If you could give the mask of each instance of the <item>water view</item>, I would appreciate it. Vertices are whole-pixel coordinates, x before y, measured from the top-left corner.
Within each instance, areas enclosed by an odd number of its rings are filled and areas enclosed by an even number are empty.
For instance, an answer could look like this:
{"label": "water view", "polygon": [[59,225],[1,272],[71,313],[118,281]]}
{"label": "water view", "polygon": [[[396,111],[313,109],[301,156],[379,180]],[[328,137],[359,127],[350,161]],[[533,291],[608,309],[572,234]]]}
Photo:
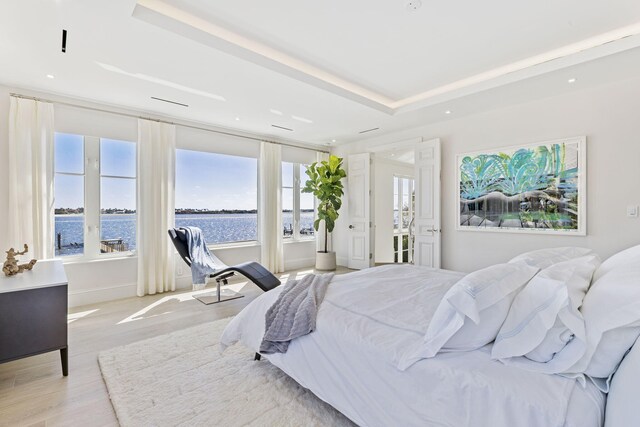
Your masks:
{"label": "water view", "polygon": [[[201,228],[208,244],[217,244],[229,242],[254,241],[258,239],[257,230],[257,213],[244,213],[240,214],[176,214],[176,227],[193,226]],[[136,246],[136,214],[101,214],[101,252],[115,252],[135,250]],[[78,214],[55,215],[56,251],[56,256],[80,255],[84,250],[84,215]],[[313,237],[313,228],[314,212],[300,212],[300,235]],[[293,212],[283,212],[283,234],[289,239],[293,233]]]}

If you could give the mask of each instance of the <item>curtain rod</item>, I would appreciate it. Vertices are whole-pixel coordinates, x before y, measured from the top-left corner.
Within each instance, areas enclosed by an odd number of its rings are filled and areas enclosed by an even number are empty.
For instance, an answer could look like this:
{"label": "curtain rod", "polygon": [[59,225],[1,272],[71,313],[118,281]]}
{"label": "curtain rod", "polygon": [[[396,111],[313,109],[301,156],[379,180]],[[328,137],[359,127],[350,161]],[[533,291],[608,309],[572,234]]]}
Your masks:
{"label": "curtain rod", "polygon": [[329,150],[318,148],[318,149],[287,143],[275,141],[248,136],[225,131],[215,130],[197,126],[179,123],[132,114],[103,109],[65,102],[52,100],[30,96],[14,93],[10,93],[10,96],[22,99],[27,99],[41,102],[45,102],[55,104],[93,111],[123,116],[132,118],[141,119],[174,125],[209,132],[230,136],[263,142],[267,142],[290,147],[306,150],[325,153],[329,153]]}

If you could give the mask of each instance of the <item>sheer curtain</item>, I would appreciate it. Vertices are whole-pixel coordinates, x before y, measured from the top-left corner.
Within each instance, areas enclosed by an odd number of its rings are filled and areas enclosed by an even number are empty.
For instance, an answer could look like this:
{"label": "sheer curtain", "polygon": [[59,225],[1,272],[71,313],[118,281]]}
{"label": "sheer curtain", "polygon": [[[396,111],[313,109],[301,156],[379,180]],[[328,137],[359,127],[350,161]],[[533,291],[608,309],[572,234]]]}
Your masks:
{"label": "sheer curtain", "polygon": [[9,215],[8,219],[9,235],[9,246],[21,250],[24,243],[29,244],[30,255],[37,259],[47,259],[54,257],[54,218],[53,205],[54,191],[53,187],[54,167],[53,160],[54,140],[54,112],[52,104],[33,100],[23,99],[10,96],[9,129]]}
{"label": "sheer curtain", "polygon": [[258,212],[260,220],[259,226],[261,250],[261,263],[268,269],[274,273],[284,272],[283,247],[283,241],[281,171],[281,146],[277,144],[262,142],[261,146],[259,164],[259,208]]}
{"label": "sheer curtain", "polygon": [[138,119],[138,130],[137,158],[138,166],[137,194],[138,222],[137,228],[138,242],[138,285],[137,292],[139,296],[175,290],[175,263],[173,247],[168,235],[168,229],[174,227],[175,209],[175,161],[176,149],[175,126],[170,124]]}

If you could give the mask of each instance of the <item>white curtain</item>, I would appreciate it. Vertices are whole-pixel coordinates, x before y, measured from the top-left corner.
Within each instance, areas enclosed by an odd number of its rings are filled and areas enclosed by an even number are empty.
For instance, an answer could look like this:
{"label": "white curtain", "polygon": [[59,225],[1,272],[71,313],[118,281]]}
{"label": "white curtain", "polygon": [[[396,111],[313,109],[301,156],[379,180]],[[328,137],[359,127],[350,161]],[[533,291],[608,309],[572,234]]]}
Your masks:
{"label": "white curtain", "polygon": [[10,96],[9,129],[9,216],[8,220],[9,234],[8,246],[21,250],[24,243],[29,245],[30,255],[37,259],[47,259],[54,257],[54,214],[53,210],[54,202],[53,178],[54,174],[53,154],[54,146],[54,112],[52,104],[33,100],[23,99]]}
{"label": "white curtain", "polygon": [[137,194],[138,222],[137,230],[138,242],[138,285],[137,292],[139,296],[175,290],[175,264],[173,247],[168,235],[168,229],[174,227],[175,209],[175,160],[176,150],[175,125],[147,120],[138,119],[138,130],[137,158],[138,166]]}
{"label": "white curtain", "polygon": [[260,151],[259,168],[260,200],[258,212],[260,220],[260,225],[261,263],[272,272],[277,273],[284,271],[283,249],[283,239],[281,173],[281,146],[277,144],[262,142]]}
{"label": "white curtain", "polygon": [[[324,242],[324,235],[326,226],[324,221],[321,220],[319,230],[316,234],[316,251],[323,252],[325,247]],[[316,162],[327,161],[329,158],[329,153],[317,152],[316,155]],[[331,241],[331,233],[328,236],[328,250],[330,251],[332,250]],[[314,220],[317,219],[317,212],[314,216]],[[316,198],[316,206],[318,205],[318,201]]]}

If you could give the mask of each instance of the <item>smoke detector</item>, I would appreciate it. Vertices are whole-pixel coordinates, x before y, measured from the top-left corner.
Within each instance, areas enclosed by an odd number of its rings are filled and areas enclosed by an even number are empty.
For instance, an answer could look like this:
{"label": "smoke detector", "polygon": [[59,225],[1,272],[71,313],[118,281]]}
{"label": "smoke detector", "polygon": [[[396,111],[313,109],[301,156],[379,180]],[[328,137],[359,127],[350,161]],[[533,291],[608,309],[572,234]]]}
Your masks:
{"label": "smoke detector", "polygon": [[412,12],[416,11],[421,8],[422,4],[422,1],[420,0],[411,0],[413,1],[409,1],[406,5],[406,9],[410,12]]}

